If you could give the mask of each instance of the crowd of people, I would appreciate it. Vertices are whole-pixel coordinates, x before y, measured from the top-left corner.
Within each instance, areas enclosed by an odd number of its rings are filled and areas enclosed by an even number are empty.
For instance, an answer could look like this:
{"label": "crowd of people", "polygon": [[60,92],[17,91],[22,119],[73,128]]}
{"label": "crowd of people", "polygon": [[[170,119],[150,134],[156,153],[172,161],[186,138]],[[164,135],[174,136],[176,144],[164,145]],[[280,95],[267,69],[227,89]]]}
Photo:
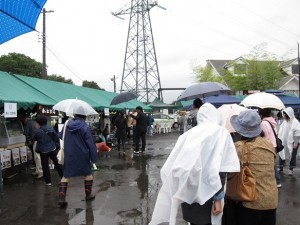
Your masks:
{"label": "crowd of people", "polygon": [[[278,188],[282,188],[280,173],[284,172],[283,168],[288,162],[288,175],[293,177],[293,170],[296,166],[296,158],[300,140],[300,123],[295,117],[293,109],[289,107],[282,111],[278,118],[274,118],[270,108],[260,109],[246,109],[237,115],[231,117],[230,122],[236,132],[230,133],[222,124],[222,119],[215,107],[208,103],[204,103],[199,99],[194,99],[193,108],[187,115],[181,111],[178,120],[181,135],[161,170],[162,186],[158,194],[150,225],[156,225],[168,221],[171,225],[176,223],[177,209],[181,207],[183,218],[192,225],[207,225],[211,224],[234,225],[276,225],[276,210],[278,206]],[[41,114],[34,120],[24,117],[25,132],[29,139],[29,143],[34,155],[36,170],[33,174],[39,178],[43,178],[46,186],[51,186],[51,177],[49,167],[49,160],[53,161],[54,167],[61,178],[58,196],[58,205],[62,207],[67,206],[66,195],[70,178],[80,176],[84,177],[84,188],[86,201],[96,198],[92,192],[93,178],[91,165],[96,163],[98,157],[97,153],[102,146],[95,142],[95,138],[86,121],[86,115],[75,114],[73,118],[67,119],[61,132],[57,132],[51,126],[47,125],[47,118]],[[152,115],[144,113],[142,107],[138,106],[134,112],[118,112],[111,118],[104,116],[100,119],[99,128],[102,142],[106,142],[110,134],[114,133],[117,143],[117,149],[120,154],[126,153],[125,143],[130,137],[134,146],[134,154],[144,154],[146,149],[146,135],[153,136],[153,119]],[[226,195],[227,180],[239,173],[245,158],[256,182],[255,192],[256,196],[255,200],[247,201],[232,199]],[[63,147],[64,152],[64,159],[63,164],[58,164],[57,151]],[[281,139],[284,149],[276,153],[277,141],[277,136]],[[63,138],[63,146],[59,143]],[[133,133],[131,138],[131,129]]]}
{"label": "crowd of people", "polygon": [[[145,114],[142,107],[138,106],[134,112],[126,114],[122,111],[116,113],[111,119],[107,116],[103,116],[99,122],[99,134],[96,139],[86,121],[86,115],[79,114],[74,114],[72,118],[65,117],[64,122],[64,126],[59,133],[58,126],[51,127],[48,123],[47,117],[41,114],[36,116],[36,119],[31,119],[29,115],[25,114],[22,120],[24,127],[24,131],[28,141],[28,145],[30,148],[34,157],[35,170],[32,174],[38,179],[44,179],[45,186],[51,186],[50,161],[54,167],[61,179],[59,184],[58,205],[62,207],[67,206],[66,195],[70,178],[80,176],[84,176],[84,188],[87,201],[94,199],[95,195],[92,192],[93,180],[92,169],[95,169],[97,159],[103,151],[109,152],[111,148],[106,143],[110,134],[113,132],[117,142],[117,149],[119,153],[126,153],[125,143],[126,139],[131,137],[130,131],[128,131],[128,127],[133,129],[133,133],[132,137],[133,141],[135,154],[144,153],[146,144],[146,134],[152,135],[152,131],[148,126],[153,124],[153,119]],[[57,153],[63,148],[64,157],[61,163],[59,163]],[[84,110],[78,110],[79,113]]]}
{"label": "crowd of people", "polygon": [[[221,125],[221,118],[215,107],[208,103],[203,104],[199,98],[193,101],[193,109],[186,115],[182,111],[179,120],[181,135],[161,170],[162,186],[158,194],[150,225],[155,225],[167,222],[171,225],[176,224],[177,209],[181,207],[183,218],[191,225],[209,225],[213,224],[226,225],[276,225],[276,210],[278,206],[278,188],[282,188],[280,173],[284,172],[283,167],[289,161],[288,175],[293,177],[293,170],[296,166],[296,158],[300,140],[300,123],[295,117],[293,109],[289,107],[278,113],[276,120],[272,115],[272,109],[268,108],[260,109],[246,109],[237,115],[231,117],[230,122],[235,131],[231,133]],[[251,176],[255,178],[255,198],[250,200],[242,199],[232,199],[225,194],[229,184],[229,180],[241,173],[242,165],[246,165],[251,172]],[[281,139],[284,147],[283,151],[277,152],[277,136]],[[235,186],[235,191],[245,195],[245,189],[240,189]],[[250,181],[244,179],[245,183]]]}

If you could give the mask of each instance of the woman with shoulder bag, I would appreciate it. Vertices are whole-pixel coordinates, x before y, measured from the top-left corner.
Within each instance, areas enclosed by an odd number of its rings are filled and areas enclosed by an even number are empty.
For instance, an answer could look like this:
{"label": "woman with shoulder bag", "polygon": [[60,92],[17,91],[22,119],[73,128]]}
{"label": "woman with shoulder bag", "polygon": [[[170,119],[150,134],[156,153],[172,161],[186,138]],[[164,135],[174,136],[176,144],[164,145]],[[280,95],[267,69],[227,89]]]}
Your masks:
{"label": "woman with shoulder bag", "polygon": [[244,157],[248,162],[248,166],[250,169],[256,180],[256,200],[249,202],[240,202],[237,206],[237,219],[239,225],[276,225],[276,209],[278,205],[278,191],[274,174],[275,150],[271,142],[260,136],[262,132],[261,125],[261,120],[257,112],[251,109],[244,110],[237,116],[231,116],[231,123],[233,127],[242,137],[241,141],[236,142],[235,144],[239,158],[242,158],[241,153],[244,147],[245,152]]}

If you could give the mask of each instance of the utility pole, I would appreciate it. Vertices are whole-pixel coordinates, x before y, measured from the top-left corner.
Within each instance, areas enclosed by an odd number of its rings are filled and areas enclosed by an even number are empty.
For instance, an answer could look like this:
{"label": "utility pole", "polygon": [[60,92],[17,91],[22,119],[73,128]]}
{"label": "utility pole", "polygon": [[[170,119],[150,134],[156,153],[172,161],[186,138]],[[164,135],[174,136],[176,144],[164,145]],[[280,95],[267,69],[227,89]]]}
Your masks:
{"label": "utility pole", "polygon": [[43,8],[43,32],[42,37],[43,53],[42,70],[41,78],[43,78],[43,79],[47,77],[47,73],[46,56],[46,13],[50,13],[55,11],[52,10],[48,11],[47,12],[45,8]]}
{"label": "utility pole", "polygon": [[111,81],[113,81],[114,89],[115,94],[116,92],[116,79],[115,74],[112,79],[111,77]]}

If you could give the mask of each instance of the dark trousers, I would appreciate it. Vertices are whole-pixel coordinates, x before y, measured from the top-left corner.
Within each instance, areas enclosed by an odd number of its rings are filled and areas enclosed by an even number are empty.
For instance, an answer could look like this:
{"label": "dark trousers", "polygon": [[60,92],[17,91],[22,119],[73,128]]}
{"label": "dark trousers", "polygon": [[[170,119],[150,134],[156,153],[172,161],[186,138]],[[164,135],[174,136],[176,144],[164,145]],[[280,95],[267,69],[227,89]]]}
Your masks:
{"label": "dark trousers", "polygon": [[142,144],[141,149],[142,152],[145,151],[146,139],[146,132],[142,132],[138,131],[136,133],[136,150],[134,151],[139,151],[139,147],[140,139],[142,140]]}
{"label": "dark trousers", "polygon": [[136,127],[134,124],[133,129],[133,143],[136,144],[137,144],[137,134]]}
{"label": "dark trousers", "polygon": [[238,223],[240,225],[276,225],[276,209],[264,210],[262,210],[250,209],[243,206],[242,203],[239,203],[237,207]]}
{"label": "dark trousers", "polygon": [[[296,165],[297,153],[299,145],[299,143],[296,148],[293,148],[290,162],[289,167],[290,170],[293,170],[294,167],[295,169]],[[282,160],[279,156],[279,160],[280,168],[283,168],[284,164],[285,164],[285,160]]]}
{"label": "dark trousers", "polygon": [[131,127],[126,127],[126,136],[129,140],[131,138],[130,131],[131,131]]}
{"label": "dark trousers", "polygon": [[58,164],[57,153],[57,151],[56,150],[46,153],[42,153],[40,154],[41,158],[42,169],[43,171],[44,181],[47,183],[51,183],[51,178],[49,166],[49,158],[53,161],[55,168],[56,169],[58,173],[61,178],[63,177],[63,172],[62,165]]}

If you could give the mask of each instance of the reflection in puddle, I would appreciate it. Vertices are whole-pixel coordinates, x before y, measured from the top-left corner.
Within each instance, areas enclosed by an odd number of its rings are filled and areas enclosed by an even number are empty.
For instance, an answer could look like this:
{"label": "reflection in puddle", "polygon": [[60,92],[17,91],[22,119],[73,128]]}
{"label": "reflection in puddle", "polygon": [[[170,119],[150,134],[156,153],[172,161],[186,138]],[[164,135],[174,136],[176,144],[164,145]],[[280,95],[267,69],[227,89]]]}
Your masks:
{"label": "reflection in puddle", "polygon": [[122,211],[118,212],[118,216],[119,215],[122,217],[126,217],[131,218],[139,216],[143,213],[137,209],[132,209],[127,211]]}
{"label": "reflection in puddle", "polygon": [[93,225],[94,223],[94,215],[93,210],[92,208],[88,208],[85,210],[80,208],[76,208],[74,209],[70,209],[69,212],[69,219],[68,224],[71,225],[83,225],[81,224],[89,225]]}
{"label": "reflection in puddle", "polygon": [[97,193],[99,192],[108,190],[111,186],[112,187],[116,186],[116,185],[115,181],[111,180],[107,180],[109,181],[106,181],[100,184],[99,187],[100,187],[97,192]]}

